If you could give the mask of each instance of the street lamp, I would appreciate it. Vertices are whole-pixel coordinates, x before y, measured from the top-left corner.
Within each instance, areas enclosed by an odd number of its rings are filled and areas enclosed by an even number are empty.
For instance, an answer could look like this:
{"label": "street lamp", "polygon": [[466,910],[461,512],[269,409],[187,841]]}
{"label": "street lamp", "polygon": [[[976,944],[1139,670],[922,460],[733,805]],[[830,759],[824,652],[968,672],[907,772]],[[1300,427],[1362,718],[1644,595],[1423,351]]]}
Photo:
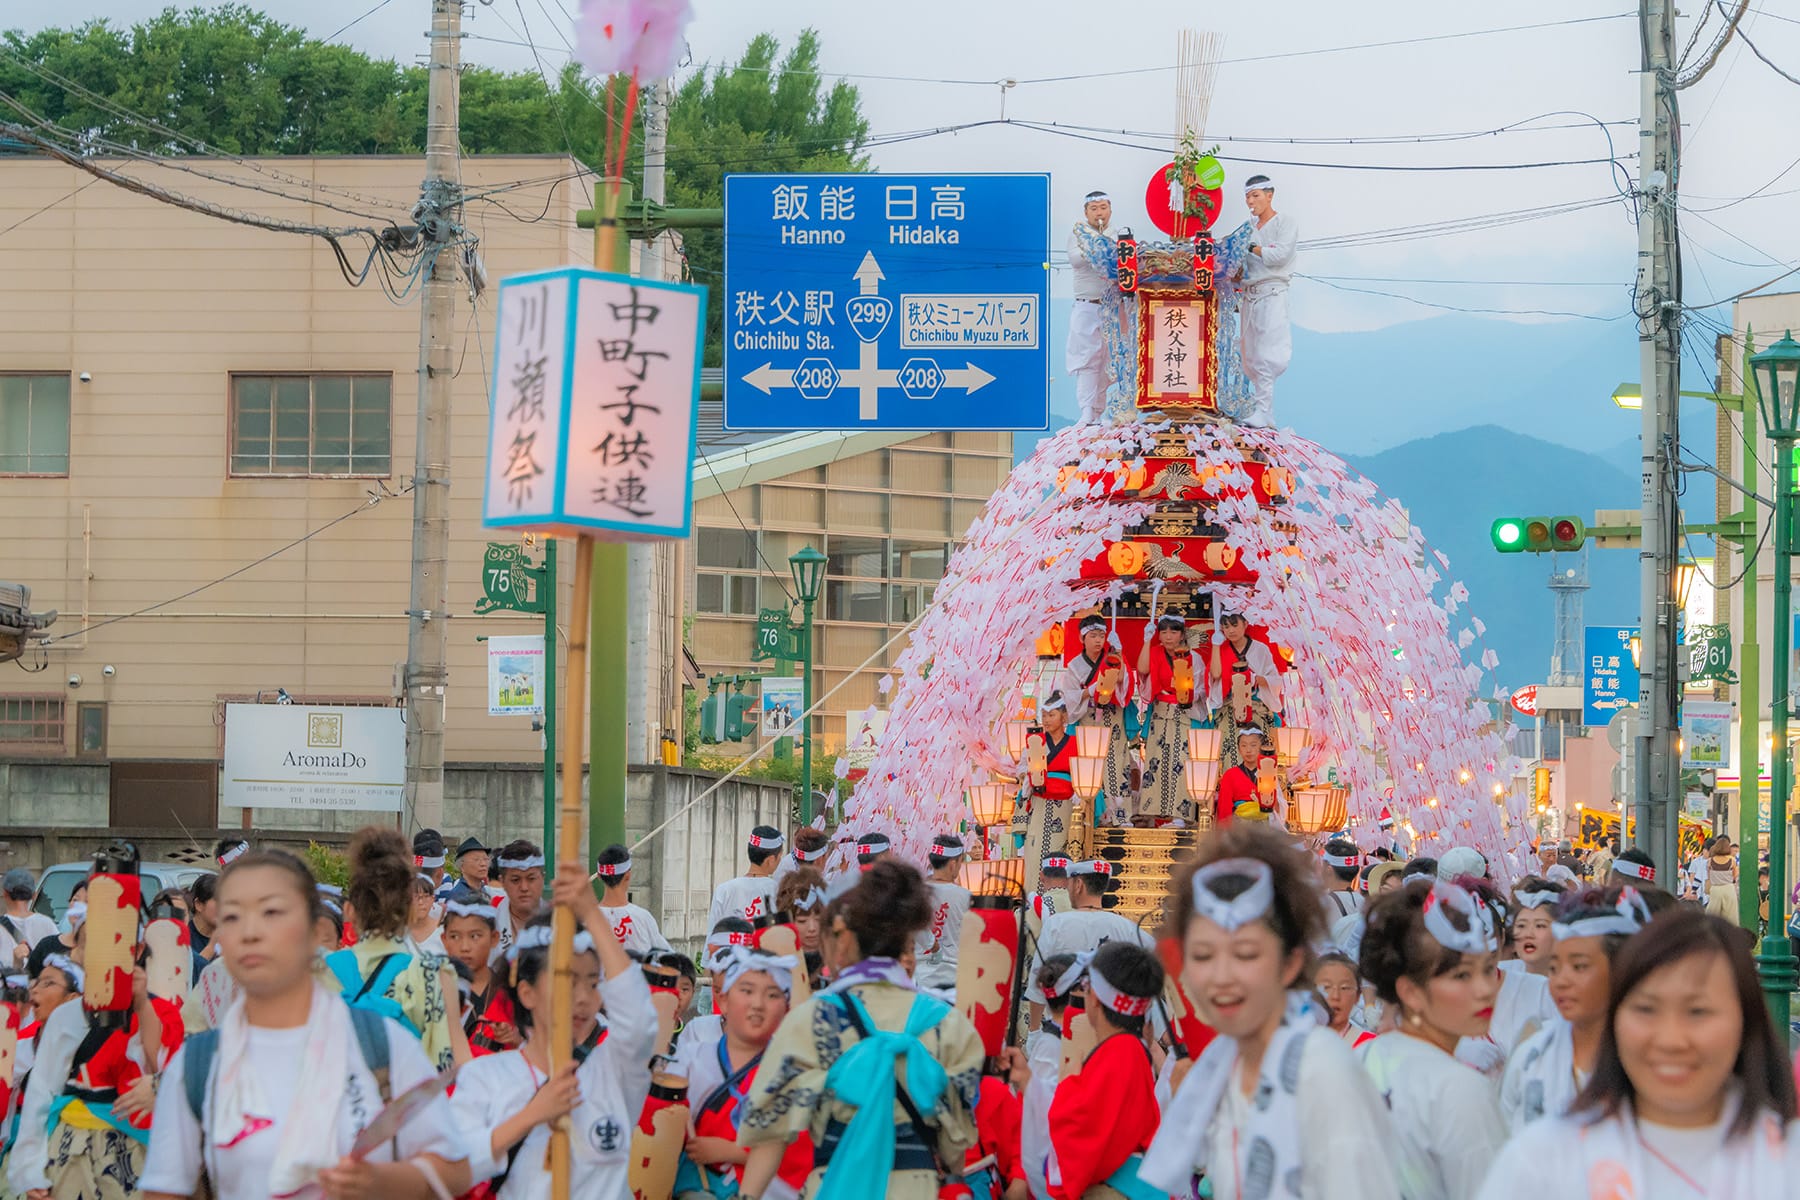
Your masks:
{"label": "street lamp", "polygon": [[808,544],[790,556],[790,569],[803,610],[802,656],[803,666],[802,798],[801,823],[808,826],[813,819],[812,738],[813,723],[811,712],[813,705],[814,647],[814,606],[819,596],[827,557]]}
{"label": "street lamp", "polygon": [[1673,578],[1675,607],[1679,611],[1685,611],[1699,571],[1698,564],[1690,559],[1683,559],[1676,565]]}
{"label": "street lamp", "polygon": [[[1792,783],[1792,753],[1787,734],[1792,593],[1791,564],[1793,530],[1794,444],[1800,437],[1800,393],[1795,386],[1800,374],[1800,346],[1789,333],[1769,348],[1750,357],[1753,378],[1760,393],[1760,407],[1769,436],[1775,443],[1774,549],[1775,561],[1771,734],[1773,740],[1770,799],[1770,918],[1758,963],[1766,999],[1777,1030],[1785,1036],[1789,1028],[1789,999],[1796,982],[1796,965],[1786,933],[1785,902],[1787,883],[1788,798]],[[1750,703],[1744,704],[1741,716],[1752,720]],[[1742,769],[1746,775],[1754,768],[1746,763]]]}

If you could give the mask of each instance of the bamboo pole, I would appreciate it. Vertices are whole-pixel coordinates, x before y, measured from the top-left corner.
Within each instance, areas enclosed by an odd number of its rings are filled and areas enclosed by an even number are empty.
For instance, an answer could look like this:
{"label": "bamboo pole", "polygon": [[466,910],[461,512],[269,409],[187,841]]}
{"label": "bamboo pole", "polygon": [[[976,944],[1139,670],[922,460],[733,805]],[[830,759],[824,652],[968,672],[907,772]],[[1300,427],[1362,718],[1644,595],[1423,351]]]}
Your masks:
{"label": "bamboo pole", "polygon": [[[578,853],[581,841],[583,740],[586,730],[585,710],[589,632],[587,617],[595,542],[583,535],[577,541],[566,675],[567,699],[562,794],[560,799],[558,843],[564,857]],[[552,913],[550,1067],[553,1076],[572,1060],[573,1030],[572,1021],[574,916],[569,908],[557,905]],[[557,1120],[551,1130],[548,1152],[553,1200],[569,1200],[571,1180],[569,1119],[565,1116]]]}

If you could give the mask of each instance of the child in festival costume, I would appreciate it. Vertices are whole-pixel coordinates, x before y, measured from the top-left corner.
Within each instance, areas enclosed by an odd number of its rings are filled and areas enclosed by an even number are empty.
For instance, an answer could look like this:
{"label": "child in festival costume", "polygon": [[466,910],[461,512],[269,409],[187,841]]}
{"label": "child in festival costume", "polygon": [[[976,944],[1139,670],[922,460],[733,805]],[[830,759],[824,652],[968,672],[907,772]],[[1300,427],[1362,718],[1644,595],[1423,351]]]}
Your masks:
{"label": "child in festival costume", "polygon": [[643,956],[654,950],[672,949],[649,910],[630,902],[629,893],[633,864],[629,850],[623,844],[613,844],[602,850],[598,857],[595,875],[605,889],[600,904],[613,929],[615,936],[628,953]]}
{"label": "child in festival costume", "polygon": [[504,892],[500,906],[503,914],[500,924],[500,944],[496,949],[496,960],[513,944],[514,939],[536,913],[542,904],[545,861],[543,850],[530,840],[518,839],[504,846],[492,860],[493,871]]}
{"label": "child in festival costume", "polygon": [[1028,735],[1023,785],[1026,789],[1015,811],[1012,832],[1024,835],[1023,854],[1028,857],[1064,854],[1074,813],[1073,762],[1078,747],[1073,733],[1068,729],[1067,698],[1054,691],[1041,704],[1039,714],[1040,728]]}
{"label": "child in festival costume", "polygon": [[353,837],[348,850],[351,875],[346,894],[356,916],[358,939],[354,946],[336,951],[325,960],[350,1004],[389,1007],[384,1015],[397,1017],[419,1037],[428,1058],[441,1070],[470,1057],[460,1021],[452,1019],[451,1005],[457,994],[455,975],[445,956],[419,948],[417,954],[403,941],[416,892],[412,849],[397,831],[373,826],[362,829]]}
{"label": "child in festival costume", "polygon": [[1147,633],[1136,667],[1146,687],[1139,700],[1148,699],[1150,711],[1145,748],[1145,763],[1136,816],[1160,824],[1192,822],[1195,815],[1193,801],[1186,795],[1184,770],[1187,755],[1188,731],[1192,726],[1191,711],[1202,676],[1201,661],[1188,646],[1185,617],[1165,613]]}
{"label": "child in festival costume", "polygon": [[1111,864],[1104,860],[1084,860],[1068,865],[1068,884],[1069,910],[1055,913],[1045,920],[1038,938],[1031,985],[1026,990],[1033,1022],[1039,1018],[1045,997],[1036,986],[1036,970],[1051,954],[1092,952],[1108,939],[1150,947],[1150,936],[1128,918],[1103,908],[1103,901],[1111,876]]}
{"label": "child in festival costume", "polygon": [[1543,878],[1528,876],[1514,884],[1508,918],[1511,941],[1521,968],[1535,975],[1548,977],[1555,945],[1553,926],[1555,907],[1567,892],[1563,886]]}
{"label": "child in festival costume", "polygon": [[1549,988],[1560,1017],[1521,1044],[1509,1059],[1500,1091],[1501,1107],[1513,1132],[1542,1117],[1559,1117],[1566,1113],[1580,1089],[1592,1076],[1604,1030],[1611,979],[1611,964],[1627,941],[1650,922],[1648,909],[1634,888],[1591,889],[1565,898],[1555,910]]}
{"label": "child in festival costume", "polygon": [[1079,953],[1063,980],[1071,987],[1070,973],[1085,979],[1085,1015],[1099,1041],[1077,1073],[1059,1082],[1048,1114],[1052,1154],[1046,1174],[1053,1200],[1137,1198],[1159,1195],[1139,1179],[1137,1169],[1157,1130],[1160,1116],[1155,1098],[1155,1071],[1143,1039],[1145,1018],[1162,990],[1164,970],[1152,950],[1111,941],[1095,951]]}
{"label": "child in festival costume", "polygon": [[[549,1060],[552,979],[549,965],[552,936],[549,913],[533,919],[509,951],[509,989],[526,1040],[519,1049],[485,1056],[462,1068],[452,1106],[462,1126],[481,1135],[471,1148],[473,1176],[490,1182],[492,1195],[503,1200],[542,1200],[551,1194],[546,1158],[550,1124],[568,1115],[571,1145],[571,1197],[575,1200],[618,1200],[629,1195],[630,1136],[648,1095],[656,1019],[644,973],[615,940],[580,861],[560,862],[553,884],[554,904],[571,909],[580,930],[574,937],[573,1030],[577,1059],[552,1075]],[[606,1027],[597,1019],[604,1002]]]}
{"label": "child in festival costume", "polygon": [[1314,967],[1312,979],[1314,987],[1325,1002],[1329,1015],[1327,1024],[1331,1030],[1355,1048],[1373,1039],[1374,1034],[1352,1023],[1352,1015],[1361,996],[1362,982],[1351,959],[1341,952],[1331,951],[1320,956]]}
{"label": "child in festival costume", "polygon": [[470,996],[463,1028],[473,1054],[478,1056],[510,1048],[519,1042],[515,1031],[502,1041],[487,1016],[501,989],[501,976],[492,966],[492,952],[498,941],[499,911],[476,893],[466,890],[445,899],[444,943],[450,957],[468,970],[470,978]]}
{"label": "child in festival costume", "polygon": [[1027,1034],[1024,1052],[1012,1047],[1003,1052],[1013,1084],[1021,1096],[1020,1131],[1020,1159],[1032,1197],[1046,1200],[1050,1193],[1044,1170],[1050,1154],[1049,1111],[1058,1085],[1062,1027],[1070,993],[1057,987],[1076,960],[1074,954],[1054,954],[1045,957],[1033,976],[1034,985],[1046,997],[1046,1014],[1039,1026]]}
{"label": "child in festival costume", "polygon": [[[685,1148],[687,1163],[677,1184],[678,1194],[717,1197],[737,1194],[749,1152],[737,1143],[745,1104],[768,1044],[787,1012],[796,960],[747,947],[732,947],[720,954],[725,982],[720,1002],[724,1033],[710,1059],[689,1064],[690,1135]],[[763,1194],[766,1200],[794,1200],[812,1168],[812,1144],[804,1134],[788,1147],[777,1173]]]}
{"label": "child in festival costume", "polygon": [[1659,1200],[1665,1197],[1747,1200],[1793,1196],[1800,1169],[1800,1132],[1785,1040],[1773,1029],[1742,934],[1726,921],[1690,910],[1668,911],[1626,942],[1611,965],[1611,992],[1593,1074],[1565,1117],[1547,1117],[1520,1131],[1498,1155],[1477,1200],[1589,1200],[1598,1196]]}
{"label": "child in festival costume", "polygon": [[1375,1090],[1348,1046],[1324,1024],[1306,986],[1311,947],[1324,937],[1324,913],[1311,856],[1286,836],[1264,825],[1239,823],[1212,833],[1177,873],[1167,905],[1168,933],[1182,949],[1182,982],[1204,1021],[1218,1032],[1182,1080],[1138,1173],[1141,1179],[1176,1195],[1191,1196],[1202,1172],[1209,1177],[1215,1197],[1250,1196],[1259,1185],[1302,1200],[1396,1200],[1401,1195],[1389,1161],[1394,1136]]}
{"label": "child in festival costume", "polygon": [[747,853],[749,868],[746,874],[723,882],[715,888],[708,916],[708,927],[713,928],[724,917],[736,917],[752,920],[771,911],[777,887],[774,876],[786,840],[780,831],[772,827],[758,825],[749,834]]}
{"label": "child in festival costume", "polygon": [[815,1164],[802,1195],[830,1200],[885,1195],[896,1200],[936,1200],[942,1176],[958,1173],[976,1136],[975,1117],[983,1052],[979,1035],[967,1019],[942,1002],[917,991],[898,961],[931,917],[925,882],[910,865],[877,861],[841,899],[825,939],[827,965],[835,971],[835,983],[794,1010],[776,1032],[750,1095],[739,1140],[751,1150],[742,1185],[745,1197],[762,1197],[791,1143],[809,1133],[816,1147]]}
{"label": "child in festival costume", "polygon": [[416,1038],[393,1021],[350,1007],[319,984],[314,973],[314,935],[322,905],[313,878],[301,860],[279,850],[243,853],[227,867],[218,884],[220,961],[235,977],[242,994],[224,1013],[217,1031],[193,1036],[163,1074],[158,1089],[148,1162],[139,1184],[145,1200],[197,1196],[203,1172],[218,1200],[255,1200],[275,1196],[424,1200],[466,1190],[470,1178],[458,1129],[443,1098],[432,1099],[365,1156],[351,1156],[355,1141],[389,1099],[433,1078],[436,1073]]}
{"label": "child in festival costume", "polygon": [[1440,881],[1417,880],[1379,900],[1371,909],[1361,952],[1361,969],[1385,1003],[1398,1007],[1398,1031],[1380,1036],[1361,1051],[1366,1068],[1392,1113],[1396,1138],[1393,1154],[1406,1200],[1471,1200],[1505,1137],[1505,1123],[1497,1107],[1492,1083],[1453,1055],[1459,1039],[1485,1037],[1500,990],[1497,923],[1491,910],[1462,886]]}

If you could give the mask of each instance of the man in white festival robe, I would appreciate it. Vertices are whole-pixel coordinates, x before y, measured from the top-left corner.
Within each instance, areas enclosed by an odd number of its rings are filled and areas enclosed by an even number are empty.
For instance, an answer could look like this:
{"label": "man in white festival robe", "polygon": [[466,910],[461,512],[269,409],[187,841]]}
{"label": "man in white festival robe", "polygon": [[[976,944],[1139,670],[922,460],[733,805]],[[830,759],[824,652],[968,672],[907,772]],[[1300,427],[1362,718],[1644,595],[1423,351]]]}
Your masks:
{"label": "man in white festival robe", "polygon": [[1240,313],[1243,370],[1252,390],[1250,406],[1238,423],[1259,428],[1274,428],[1274,383],[1290,364],[1292,348],[1288,309],[1288,292],[1297,251],[1298,227],[1295,219],[1274,209],[1275,184],[1267,175],[1253,175],[1246,183],[1246,202],[1255,223],[1248,252],[1242,266]]}
{"label": "man in white festival robe", "polygon": [[1074,297],[1065,352],[1065,368],[1075,382],[1080,420],[1086,424],[1103,419],[1110,374],[1102,317],[1106,302],[1117,296],[1116,286],[1106,273],[1093,264],[1088,247],[1097,238],[1110,253],[1115,242],[1104,233],[1111,219],[1112,205],[1107,193],[1095,190],[1084,198],[1083,221],[1070,232],[1067,249],[1073,279]]}

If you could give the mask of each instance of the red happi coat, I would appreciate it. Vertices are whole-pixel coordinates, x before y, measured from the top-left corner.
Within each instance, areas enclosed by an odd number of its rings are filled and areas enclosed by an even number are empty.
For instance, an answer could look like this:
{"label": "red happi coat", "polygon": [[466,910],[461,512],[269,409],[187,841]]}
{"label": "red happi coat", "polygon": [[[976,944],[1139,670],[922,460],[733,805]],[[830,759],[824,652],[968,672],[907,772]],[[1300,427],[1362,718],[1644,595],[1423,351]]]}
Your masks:
{"label": "red happi coat", "polygon": [[[739,1073],[728,1073],[726,1079],[708,1096],[697,1098],[691,1117],[695,1136],[720,1138],[736,1144],[743,1115],[743,1105],[752,1087],[761,1060],[760,1056]],[[804,1133],[784,1151],[777,1173],[783,1182],[796,1189],[802,1189],[814,1165],[814,1148],[810,1135]],[[726,1168],[740,1186],[745,1166],[733,1164]],[[725,1040],[721,1037],[716,1050],[723,1064],[728,1062]],[[720,1170],[714,1167],[703,1167],[702,1172]]]}
{"label": "red happi coat", "polygon": [[[1151,647],[1149,678],[1150,699],[1154,702],[1169,702],[1184,706],[1190,704],[1204,683],[1204,670],[1200,659],[1192,650],[1184,650],[1172,655],[1159,644]],[[1176,689],[1175,662],[1184,660],[1188,663],[1189,678],[1185,695]]]}
{"label": "red happi coat", "polygon": [[1078,1073],[1058,1082],[1049,1112],[1050,1140],[1061,1181],[1049,1185],[1054,1200],[1079,1200],[1088,1189],[1104,1182],[1132,1156],[1147,1150],[1158,1129],[1160,1113],[1155,1094],[1155,1077],[1147,1050],[1140,1039],[1121,1033],[1107,1037],[1088,1056]]}

